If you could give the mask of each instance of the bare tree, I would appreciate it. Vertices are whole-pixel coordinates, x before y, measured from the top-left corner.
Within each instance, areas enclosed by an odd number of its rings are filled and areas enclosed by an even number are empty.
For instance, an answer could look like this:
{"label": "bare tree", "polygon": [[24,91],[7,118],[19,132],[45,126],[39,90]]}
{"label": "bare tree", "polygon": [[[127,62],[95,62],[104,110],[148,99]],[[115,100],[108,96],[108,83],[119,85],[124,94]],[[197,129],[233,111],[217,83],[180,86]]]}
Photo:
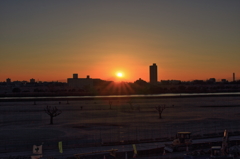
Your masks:
{"label": "bare tree", "polygon": [[160,105],[156,107],[155,107],[159,114],[159,119],[162,119],[162,113],[165,108],[166,108],[164,104],[164,106],[160,106]]}
{"label": "bare tree", "polygon": [[52,107],[47,105],[45,109],[44,108],[45,113],[47,113],[50,117],[50,123],[52,126],[53,122],[53,117],[55,117],[61,114],[63,112],[56,107],[57,106],[50,108]]}

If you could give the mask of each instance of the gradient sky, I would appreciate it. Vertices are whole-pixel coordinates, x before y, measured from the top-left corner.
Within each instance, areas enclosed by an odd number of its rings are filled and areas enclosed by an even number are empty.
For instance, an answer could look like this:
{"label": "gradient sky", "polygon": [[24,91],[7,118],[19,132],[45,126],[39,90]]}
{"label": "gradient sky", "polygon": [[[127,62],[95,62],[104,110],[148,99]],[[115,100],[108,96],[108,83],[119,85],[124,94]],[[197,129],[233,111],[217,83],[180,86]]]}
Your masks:
{"label": "gradient sky", "polygon": [[238,80],[240,76],[240,0],[201,0],[197,1],[187,0],[123,0],[119,1],[105,0],[73,0],[69,1],[55,0],[10,0],[0,0],[0,81],[5,81],[7,77],[13,80],[28,80],[32,78],[42,81],[62,81],[72,77],[72,73],[78,73],[79,78],[85,78],[88,74],[92,78],[100,78],[106,80],[114,80],[116,71],[121,71],[125,74],[122,80],[132,82],[140,78],[149,82],[149,66],[156,62],[158,69],[158,80],[176,79],[184,81],[198,79],[205,80],[211,78],[232,80],[232,75],[234,71]]}

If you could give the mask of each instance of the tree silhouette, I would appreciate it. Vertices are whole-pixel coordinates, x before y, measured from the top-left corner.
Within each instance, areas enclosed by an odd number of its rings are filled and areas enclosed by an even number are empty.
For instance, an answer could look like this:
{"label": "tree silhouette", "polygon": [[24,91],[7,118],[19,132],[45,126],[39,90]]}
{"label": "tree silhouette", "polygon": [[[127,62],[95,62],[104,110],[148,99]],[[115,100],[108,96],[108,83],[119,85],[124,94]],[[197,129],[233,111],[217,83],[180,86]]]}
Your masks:
{"label": "tree silhouette", "polygon": [[166,108],[164,104],[164,106],[160,106],[160,105],[156,107],[155,107],[159,114],[159,119],[162,119],[162,113],[165,108]]}
{"label": "tree silhouette", "polygon": [[47,105],[45,109],[44,108],[45,113],[47,113],[50,117],[50,123],[52,126],[53,122],[53,117],[55,117],[61,114],[63,112],[61,110],[57,109],[57,107],[56,106],[51,108],[52,107]]}

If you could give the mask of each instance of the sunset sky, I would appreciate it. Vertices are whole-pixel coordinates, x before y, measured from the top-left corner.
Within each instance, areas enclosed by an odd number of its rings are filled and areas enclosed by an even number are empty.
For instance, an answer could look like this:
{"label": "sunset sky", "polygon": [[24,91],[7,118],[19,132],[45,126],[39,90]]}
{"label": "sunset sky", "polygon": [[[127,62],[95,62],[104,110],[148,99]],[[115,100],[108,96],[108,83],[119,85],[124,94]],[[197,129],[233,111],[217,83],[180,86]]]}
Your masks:
{"label": "sunset sky", "polygon": [[72,73],[78,73],[78,78],[85,78],[88,74],[92,78],[99,78],[105,80],[115,80],[117,71],[124,73],[120,80],[132,82],[140,78],[149,82],[149,66],[156,62],[158,69],[158,80],[181,80],[185,81],[197,79],[205,80],[211,78],[232,80],[232,73],[235,72],[236,78],[240,80],[240,0],[201,0],[197,1],[187,0],[123,0],[119,1],[105,0],[72,0],[68,1],[56,0],[10,0],[0,0],[0,81],[5,81],[7,77],[14,80],[28,80],[32,78],[42,81],[63,81],[72,77]]}

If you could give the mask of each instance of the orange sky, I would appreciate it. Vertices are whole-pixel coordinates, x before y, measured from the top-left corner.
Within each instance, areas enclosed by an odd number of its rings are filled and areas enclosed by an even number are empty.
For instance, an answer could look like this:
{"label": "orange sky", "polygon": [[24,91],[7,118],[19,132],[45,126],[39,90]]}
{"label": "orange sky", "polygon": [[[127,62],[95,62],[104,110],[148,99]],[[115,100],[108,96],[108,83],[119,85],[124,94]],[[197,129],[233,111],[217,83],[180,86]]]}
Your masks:
{"label": "orange sky", "polygon": [[66,81],[67,78],[71,78],[73,73],[78,73],[79,78],[85,78],[88,74],[92,78],[99,78],[105,80],[117,80],[115,75],[117,71],[122,71],[125,76],[120,80],[132,82],[140,78],[149,82],[149,66],[156,62],[158,69],[158,80],[169,80],[173,79],[186,81],[190,80],[199,79],[205,80],[211,78],[232,80],[232,72],[235,72],[237,80],[240,75],[240,47],[239,43],[240,39],[240,22],[239,18],[240,12],[240,1],[234,1],[230,2],[224,1],[211,2],[205,1],[199,2],[185,1],[180,3],[179,1],[149,1],[113,2],[108,0],[101,2],[96,1],[92,2],[73,1],[69,3],[62,1],[41,2],[23,1],[25,2],[11,1],[0,1],[0,24],[0,81],[4,81],[10,77],[12,81],[19,80],[25,80],[29,81],[32,78],[42,81]]}

